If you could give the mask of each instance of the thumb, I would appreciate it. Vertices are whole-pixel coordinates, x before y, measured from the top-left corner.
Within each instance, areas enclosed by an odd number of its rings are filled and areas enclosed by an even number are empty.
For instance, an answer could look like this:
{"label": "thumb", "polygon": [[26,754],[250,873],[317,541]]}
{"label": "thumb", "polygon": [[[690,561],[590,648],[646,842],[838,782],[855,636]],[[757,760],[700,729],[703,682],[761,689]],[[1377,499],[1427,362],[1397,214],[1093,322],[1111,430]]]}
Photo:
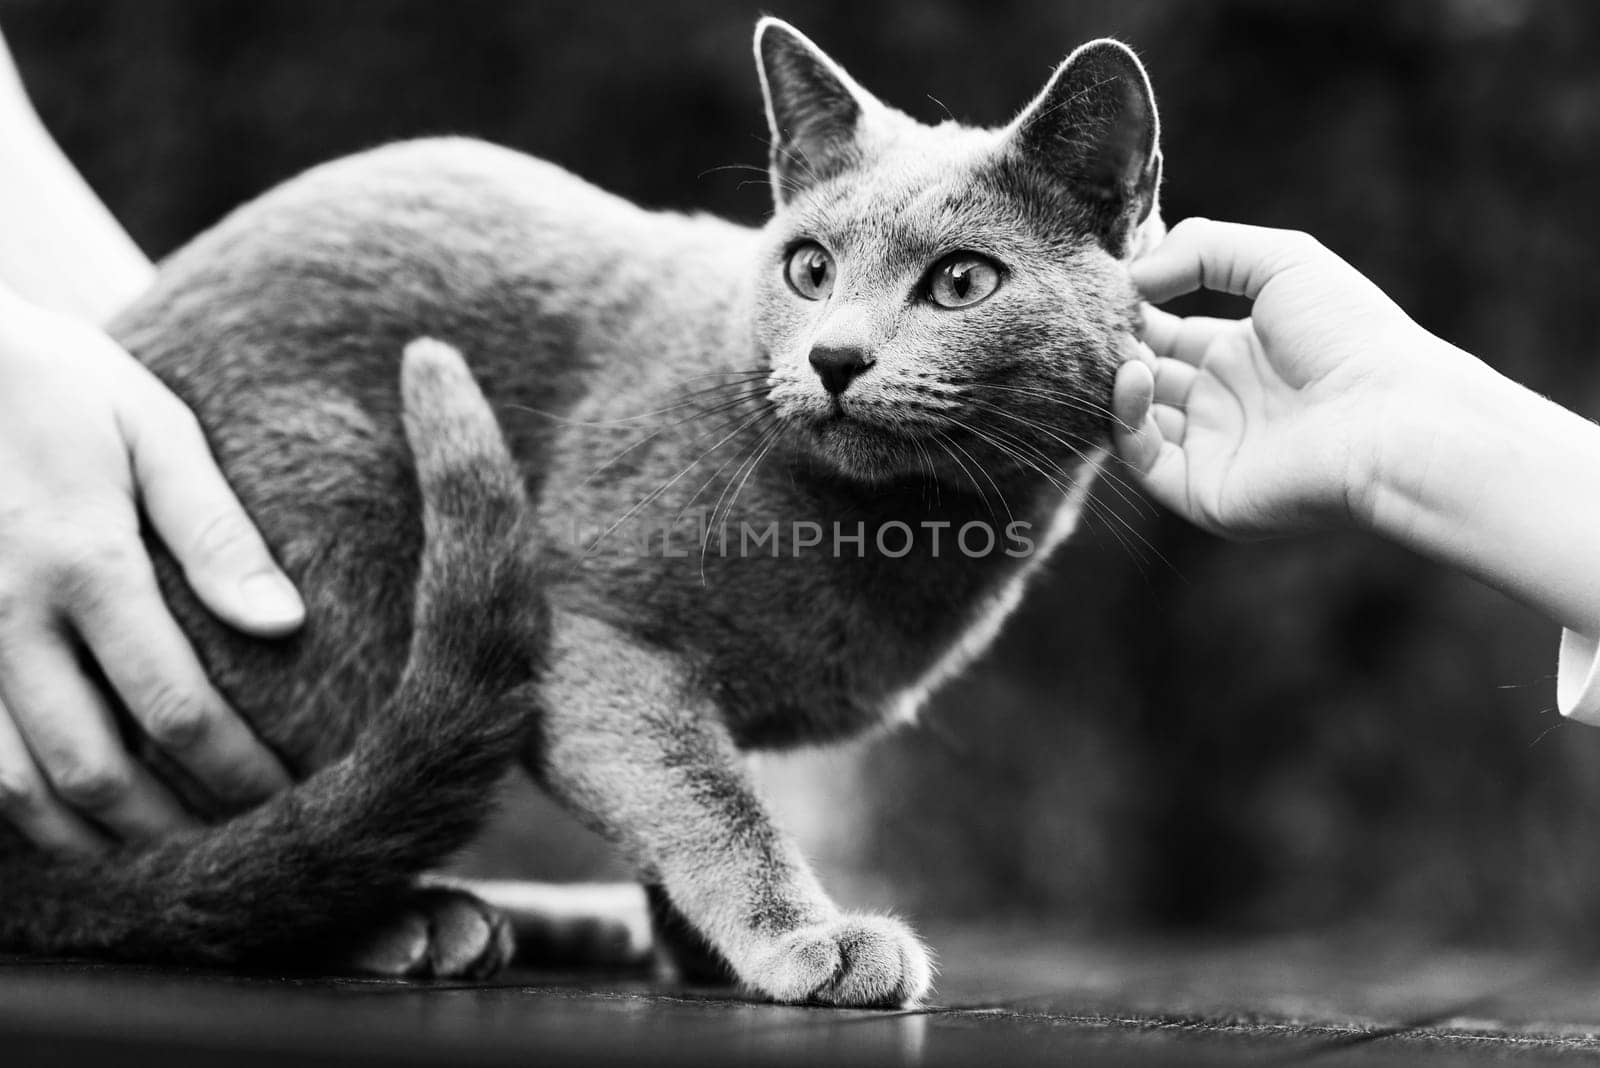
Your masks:
{"label": "thumb", "polygon": [[296,629],[304,622],[304,606],[296,590],[276,564],[256,528],[219,471],[193,415],[153,380],[156,392],[136,391],[144,399],[121,412],[137,493],[154,528],[184,569],[189,585],[210,610],[232,626],[259,636],[280,636]]}

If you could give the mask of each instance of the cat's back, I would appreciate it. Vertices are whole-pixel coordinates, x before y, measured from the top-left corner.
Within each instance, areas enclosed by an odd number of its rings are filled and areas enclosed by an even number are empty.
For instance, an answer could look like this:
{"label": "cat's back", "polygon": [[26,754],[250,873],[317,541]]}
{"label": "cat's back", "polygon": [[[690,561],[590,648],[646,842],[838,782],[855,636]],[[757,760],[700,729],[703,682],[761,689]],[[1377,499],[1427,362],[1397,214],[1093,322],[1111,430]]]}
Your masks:
{"label": "cat's back", "polygon": [[[415,318],[451,302],[467,312],[498,298],[501,314],[514,314],[516,298],[548,316],[576,312],[603,292],[607,269],[641,233],[659,225],[651,215],[552,164],[503,147],[464,138],[440,138],[392,144],[315,167],[242,206],[164,261],[156,284],[117,325],[137,353],[161,373],[182,372],[181,362],[155,334],[170,334],[172,323],[220,322],[241,342],[310,325],[357,325],[390,316]],[[241,345],[206,354],[209,373]]]}
{"label": "cat's back", "polygon": [[594,364],[616,359],[618,334],[644,332],[652,302],[641,298],[651,256],[697,255],[715,272],[730,224],[645,211],[541,160],[476,141],[440,139],[391,145],[315,168],[237,210],[165,261],[152,288],[111,326],[112,334],[162,378],[195,413],[222,468],[281,562],[308,598],[317,638],[270,649],[243,642],[199,610],[165,553],[156,548],[164,589],[224,691],[297,763],[316,765],[341,748],[351,724],[322,723],[313,746],[272,708],[360,707],[392,686],[406,642],[412,584],[421,535],[415,480],[399,419],[399,360],[405,344],[420,336],[438,337],[461,349],[501,418],[506,437],[537,495],[560,421],[518,414],[526,407],[560,414],[590,390]]}
{"label": "cat's back", "polygon": [[113,325],[113,333],[189,402],[208,426],[223,431],[241,417],[231,385],[246,378],[254,394],[314,377],[325,390],[344,391],[364,410],[391,415],[396,360],[405,342],[431,332],[459,345],[495,399],[558,410],[577,397],[577,379],[601,357],[613,361],[633,337],[658,337],[693,319],[692,300],[671,291],[675,279],[690,279],[699,292],[724,292],[736,281],[751,230],[714,218],[644,210],[552,164],[509,149],[465,138],[437,138],[389,145],[313,168],[237,210],[164,261],[155,286]]}
{"label": "cat's back", "polygon": [[[225,472],[273,541],[285,546],[311,542],[314,524],[370,515],[374,499],[394,500],[409,515],[409,464],[400,430],[397,383],[400,352],[416,336],[436,336],[461,348],[493,400],[560,410],[581,396],[587,336],[606,294],[607,263],[623,254],[631,232],[652,226],[650,215],[547,162],[482,142],[452,138],[398,143],[318,166],[241,207],[162,262],[155,285],[112,325],[112,333],[164,380],[197,415]],[[546,445],[533,425],[518,449],[526,465],[536,470]]]}

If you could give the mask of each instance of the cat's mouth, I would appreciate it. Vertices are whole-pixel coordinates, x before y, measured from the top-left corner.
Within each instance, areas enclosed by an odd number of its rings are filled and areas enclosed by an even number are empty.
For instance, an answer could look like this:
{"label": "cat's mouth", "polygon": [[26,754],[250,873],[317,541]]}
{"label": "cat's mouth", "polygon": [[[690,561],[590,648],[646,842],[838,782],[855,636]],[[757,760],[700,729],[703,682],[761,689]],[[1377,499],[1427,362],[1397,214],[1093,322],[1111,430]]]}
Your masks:
{"label": "cat's mouth", "polygon": [[851,402],[842,397],[832,397],[825,408],[809,413],[802,417],[813,433],[822,438],[845,436],[853,439],[868,436],[900,436],[893,422],[886,419],[871,406],[858,402]]}
{"label": "cat's mouth", "polygon": [[878,410],[876,406],[835,397],[828,405],[799,415],[794,419],[809,440],[811,449],[817,457],[846,476],[872,482],[898,477],[918,463],[919,435],[910,421]]}

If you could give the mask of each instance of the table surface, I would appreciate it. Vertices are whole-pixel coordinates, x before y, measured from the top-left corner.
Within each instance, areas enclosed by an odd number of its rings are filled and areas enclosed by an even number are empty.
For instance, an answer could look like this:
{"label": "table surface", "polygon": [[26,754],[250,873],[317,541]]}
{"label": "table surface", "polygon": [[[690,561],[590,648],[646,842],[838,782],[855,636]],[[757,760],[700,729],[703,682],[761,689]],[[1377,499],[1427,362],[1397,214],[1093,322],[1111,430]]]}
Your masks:
{"label": "table surface", "polygon": [[478,984],[254,977],[0,957],[0,1065],[227,1064],[236,1068],[292,1064],[972,1064],[1095,1063],[1144,1064],[1475,1064],[1519,1059],[1586,1062],[1600,1058],[1600,963],[1557,960],[1548,953],[1469,951],[1400,943],[1380,935],[1205,943],[1109,943],[1023,930],[933,932],[942,954],[940,988],[929,1008],[904,1012],[833,1010],[753,1004],[723,991],[677,987],[641,977],[516,972]]}

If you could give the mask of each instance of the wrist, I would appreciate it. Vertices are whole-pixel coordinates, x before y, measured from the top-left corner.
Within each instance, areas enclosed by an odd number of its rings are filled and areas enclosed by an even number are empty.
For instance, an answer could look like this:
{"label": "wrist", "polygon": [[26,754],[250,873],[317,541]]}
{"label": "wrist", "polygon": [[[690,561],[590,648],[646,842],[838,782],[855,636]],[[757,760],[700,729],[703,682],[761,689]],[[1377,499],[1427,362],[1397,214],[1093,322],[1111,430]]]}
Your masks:
{"label": "wrist", "polygon": [[1528,392],[1473,356],[1419,329],[1418,336],[1396,351],[1405,353],[1395,379],[1383,384],[1384,395],[1376,406],[1380,424],[1372,447],[1352,479],[1351,512],[1358,527],[1425,551],[1429,546],[1416,544],[1423,531],[1446,529],[1469,518],[1484,477],[1504,455],[1507,439],[1516,435],[1513,420],[1523,414],[1518,403]]}
{"label": "wrist", "polygon": [[1503,376],[1471,356],[1435,340],[1425,377],[1397,392],[1386,410],[1397,413],[1378,453],[1365,527],[1432,559],[1460,569],[1538,609],[1568,629],[1593,637],[1600,636],[1600,552],[1593,535],[1600,527],[1600,427]]}

